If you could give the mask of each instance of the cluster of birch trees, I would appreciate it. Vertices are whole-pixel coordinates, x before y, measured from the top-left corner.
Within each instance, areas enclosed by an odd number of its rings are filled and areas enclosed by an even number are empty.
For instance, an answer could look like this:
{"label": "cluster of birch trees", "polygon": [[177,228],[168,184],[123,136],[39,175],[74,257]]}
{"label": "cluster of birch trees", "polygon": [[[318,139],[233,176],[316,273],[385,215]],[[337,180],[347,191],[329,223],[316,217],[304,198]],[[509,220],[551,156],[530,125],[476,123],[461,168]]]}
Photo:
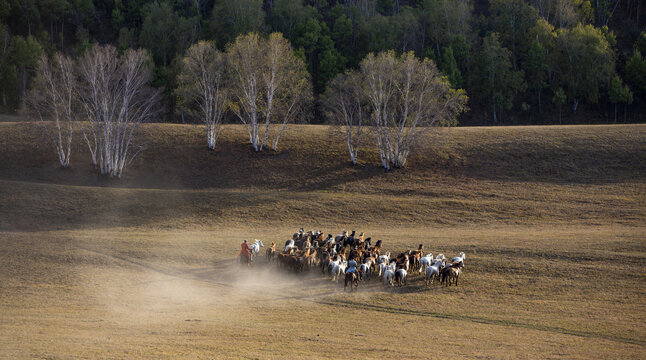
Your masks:
{"label": "cluster of birch trees", "polygon": [[44,55],[39,59],[34,86],[30,92],[29,101],[30,108],[37,117],[44,121],[52,121],[53,126],[47,126],[47,133],[55,147],[61,166],[68,167],[70,163],[73,136],[75,132],[81,132],[90,152],[93,164],[101,174],[117,177],[122,177],[126,165],[138,154],[138,147],[134,140],[138,128],[140,124],[153,118],[160,110],[160,91],[149,86],[152,77],[150,57],[145,50],[126,50],[121,56],[113,46],[94,45],[86,54],[76,59],[57,53],[50,59]]}
{"label": "cluster of birch trees", "polygon": [[[30,97],[30,106],[40,119],[54,123],[49,132],[62,166],[67,167],[70,163],[72,139],[75,127],[83,134],[94,164],[101,174],[121,177],[126,166],[138,153],[134,139],[139,125],[155,116],[160,109],[160,90],[151,87],[150,57],[145,50],[126,50],[121,56],[114,47],[95,45],[79,59],[73,59],[59,53],[52,58],[44,56],[39,61],[35,84]],[[280,137],[288,124],[300,116],[308,116],[306,111],[312,104],[312,83],[303,60],[297,56],[288,41],[278,32],[264,38],[255,33],[238,36],[222,53],[212,41],[200,41],[189,48],[183,58],[177,91],[183,109],[206,124],[206,141],[208,148],[215,149],[225,113],[229,113],[243,124],[249,136],[249,142],[256,153],[269,148],[277,151]],[[344,128],[347,146],[352,164],[356,164],[362,131],[367,124],[374,134],[382,167],[387,169],[404,167],[421,134],[430,127],[455,125],[459,114],[466,110],[467,97],[464,90],[452,88],[447,78],[442,75],[432,60],[416,58],[412,52],[396,55],[393,50],[376,54],[370,53],[361,62],[359,68],[339,75],[331,82],[323,99],[330,119]]]}
{"label": "cluster of birch trees", "polygon": [[[312,85],[304,62],[296,56],[288,41],[279,33],[272,33],[266,40],[255,33],[239,36],[227,48],[226,53],[220,53],[212,41],[202,41],[189,48],[183,60],[179,81],[178,94],[185,109],[205,122],[208,148],[214,149],[221,130],[221,124],[224,113],[229,110],[245,125],[252,147],[257,152],[269,147],[277,151],[279,138],[288,123],[292,121],[312,103]],[[337,76],[329,85],[324,101],[332,122],[343,125],[348,150],[352,164],[357,164],[359,144],[364,125],[369,125],[374,132],[382,167],[387,169],[404,167],[422,132],[431,127],[455,125],[459,114],[466,110],[467,97],[464,90],[452,88],[447,78],[442,75],[432,60],[416,58],[412,51],[397,56],[393,50],[376,54],[370,53],[360,64],[360,68]]]}
{"label": "cluster of birch trees", "polygon": [[368,128],[374,133],[382,167],[388,170],[403,167],[423,132],[434,126],[448,126],[457,124],[457,116],[466,110],[467,97],[464,89],[452,89],[447,78],[441,75],[433,61],[428,59],[420,60],[411,52],[397,56],[392,50],[375,54],[370,53],[361,61],[359,69],[340,74],[332,80],[324,97],[329,116],[331,120],[342,125],[345,131],[346,143],[352,164],[356,164],[361,137],[365,125],[372,125]]}
{"label": "cluster of birch trees", "polygon": [[237,36],[234,42],[228,45],[225,53],[220,52],[213,41],[200,41],[188,49],[182,63],[177,92],[182,107],[195,117],[203,120],[206,125],[208,147],[214,149],[221,130],[221,125],[224,114],[229,112],[242,122],[249,135],[250,144],[257,153],[268,148],[277,150],[280,137],[288,124],[294,121],[312,101],[312,89],[310,77],[304,62],[296,56],[289,42],[279,33],[272,33],[265,39],[256,33]]}

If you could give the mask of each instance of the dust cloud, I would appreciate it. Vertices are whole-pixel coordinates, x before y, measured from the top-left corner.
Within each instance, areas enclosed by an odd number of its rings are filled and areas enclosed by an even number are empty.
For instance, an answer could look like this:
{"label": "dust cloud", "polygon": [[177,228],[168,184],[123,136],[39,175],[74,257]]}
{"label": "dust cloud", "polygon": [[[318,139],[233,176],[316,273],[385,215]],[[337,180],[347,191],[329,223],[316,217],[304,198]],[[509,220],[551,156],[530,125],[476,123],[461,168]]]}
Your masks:
{"label": "dust cloud", "polygon": [[297,301],[316,302],[329,296],[343,292],[343,282],[334,283],[327,277],[323,276],[318,268],[312,269],[311,273],[299,274],[288,273],[283,269],[277,269],[275,264],[265,264],[262,258],[253,268],[239,268],[231,260],[217,266],[195,269],[185,268],[158,262],[147,264],[139,260],[140,266],[115,266],[95,269],[91,277],[93,281],[85,285],[90,299],[106,311],[113,318],[121,322],[135,322],[160,323],[179,320],[201,319],[208,313],[211,319],[227,318],[246,309],[261,307],[282,307]]}

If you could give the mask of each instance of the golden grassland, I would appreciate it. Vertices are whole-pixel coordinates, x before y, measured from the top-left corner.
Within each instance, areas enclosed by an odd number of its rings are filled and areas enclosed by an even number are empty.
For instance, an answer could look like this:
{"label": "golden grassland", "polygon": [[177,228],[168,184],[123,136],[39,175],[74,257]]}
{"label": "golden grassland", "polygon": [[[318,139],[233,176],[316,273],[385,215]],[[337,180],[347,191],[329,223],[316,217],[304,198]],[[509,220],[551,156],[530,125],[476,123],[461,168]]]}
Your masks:
{"label": "golden grassland", "polygon": [[[384,174],[370,146],[360,153],[360,166],[349,167],[343,143],[334,130],[324,126],[294,126],[287,132],[278,153],[252,154],[240,126],[227,126],[215,152],[205,148],[200,125],[147,125],[142,129],[145,148],[120,181],[96,177],[80,138],[69,170],[58,169],[53,152],[32,122],[0,122],[0,345],[0,358],[439,358],[571,358],[646,357],[646,286],[646,125],[468,128],[440,129],[428,134],[407,168]],[[242,238],[282,242],[301,226],[336,234],[342,229],[365,231],[375,239],[383,239],[387,251],[401,251],[423,243],[433,254],[467,252],[466,267],[458,287],[425,287],[420,275],[412,274],[407,287],[390,289],[375,281],[361,284],[358,292],[350,294],[317,273],[303,276],[281,273],[259,260],[254,269],[241,273],[232,263]]]}

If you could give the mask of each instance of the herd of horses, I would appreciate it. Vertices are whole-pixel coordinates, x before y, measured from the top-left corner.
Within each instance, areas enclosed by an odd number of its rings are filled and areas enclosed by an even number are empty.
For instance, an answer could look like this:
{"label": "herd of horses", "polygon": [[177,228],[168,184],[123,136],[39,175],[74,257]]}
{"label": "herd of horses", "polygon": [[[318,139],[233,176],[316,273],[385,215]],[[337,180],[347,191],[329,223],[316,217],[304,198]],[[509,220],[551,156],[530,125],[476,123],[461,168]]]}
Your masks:
{"label": "herd of horses", "polygon": [[[276,263],[279,268],[298,273],[315,270],[329,275],[332,281],[337,282],[344,277],[344,289],[350,286],[351,291],[357,288],[360,282],[376,277],[389,286],[406,286],[408,274],[415,272],[423,274],[427,286],[437,281],[446,286],[457,285],[464,266],[465,255],[463,252],[450,260],[441,253],[434,258],[432,253],[425,253],[423,244],[420,244],[417,250],[408,249],[394,256],[390,252],[382,253],[382,240],[377,240],[373,247],[370,237],[365,238],[362,232],[358,236],[354,230],[348,234],[345,230],[336,237],[329,233],[326,238],[321,231],[311,231],[305,232],[302,228],[287,240],[282,248],[277,249],[278,244],[274,242],[265,251],[267,263]],[[251,244],[251,261],[260,254],[260,248],[264,246],[260,239]],[[348,263],[353,260],[357,263],[357,272],[346,272]]]}

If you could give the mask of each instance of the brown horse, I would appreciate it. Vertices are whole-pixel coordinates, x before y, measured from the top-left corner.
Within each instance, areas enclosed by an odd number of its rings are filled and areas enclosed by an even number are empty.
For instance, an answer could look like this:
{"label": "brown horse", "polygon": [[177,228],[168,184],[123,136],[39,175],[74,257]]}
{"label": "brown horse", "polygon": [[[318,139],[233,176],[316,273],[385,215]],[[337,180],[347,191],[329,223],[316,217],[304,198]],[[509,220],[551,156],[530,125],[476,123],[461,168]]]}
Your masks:
{"label": "brown horse", "polygon": [[343,246],[338,253],[338,255],[341,255],[345,260],[346,256],[347,248],[346,246]]}
{"label": "brown horse", "polygon": [[458,280],[464,266],[462,262],[456,262],[449,266],[443,269],[441,281],[445,283],[445,286],[450,286],[452,281],[456,287],[458,284]]}
{"label": "brown horse", "polygon": [[344,292],[345,291],[348,285],[349,282],[350,284],[350,290],[354,292],[354,288],[358,288],[358,278],[356,273],[354,272],[349,272],[345,274],[344,288]]}
{"label": "brown horse", "polygon": [[365,233],[361,232],[358,238],[355,239],[355,245],[357,249],[363,249],[364,247],[364,234]]}
{"label": "brown horse", "polygon": [[323,242],[323,233],[320,233],[317,235],[312,236],[311,241],[313,245],[315,242],[320,244],[321,243]]}
{"label": "brown horse", "polygon": [[374,247],[370,247],[369,249],[375,256],[377,259],[381,254],[381,248],[382,240],[377,240],[377,241]]}
{"label": "brown horse", "polygon": [[250,267],[251,265],[251,257],[243,254],[238,256],[239,261],[239,265],[242,267]]}
{"label": "brown horse", "polygon": [[314,248],[309,248],[304,252],[305,267],[308,271],[317,264],[318,260],[317,259],[317,250]]}
{"label": "brown horse", "polygon": [[351,261],[352,259],[361,260],[362,258],[362,251],[358,249],[353,249],[355,248],[351,249],[348,257]]}
{"label": "brown horse", "polygon": [[396,263],[396,268],[399,269],[404,269],[407,273],[410,269],[410,260],[408,254],[404,253],[402,257],[400,258],[395,259]]}
{"label": "brown horse", "polygon": [[418,250],[412,251],[410,254],[411,267],[413,270],[418,269],[419,269],[421,256],[422,257],[424,254],[424,246],[423,244],[419,244]]}

